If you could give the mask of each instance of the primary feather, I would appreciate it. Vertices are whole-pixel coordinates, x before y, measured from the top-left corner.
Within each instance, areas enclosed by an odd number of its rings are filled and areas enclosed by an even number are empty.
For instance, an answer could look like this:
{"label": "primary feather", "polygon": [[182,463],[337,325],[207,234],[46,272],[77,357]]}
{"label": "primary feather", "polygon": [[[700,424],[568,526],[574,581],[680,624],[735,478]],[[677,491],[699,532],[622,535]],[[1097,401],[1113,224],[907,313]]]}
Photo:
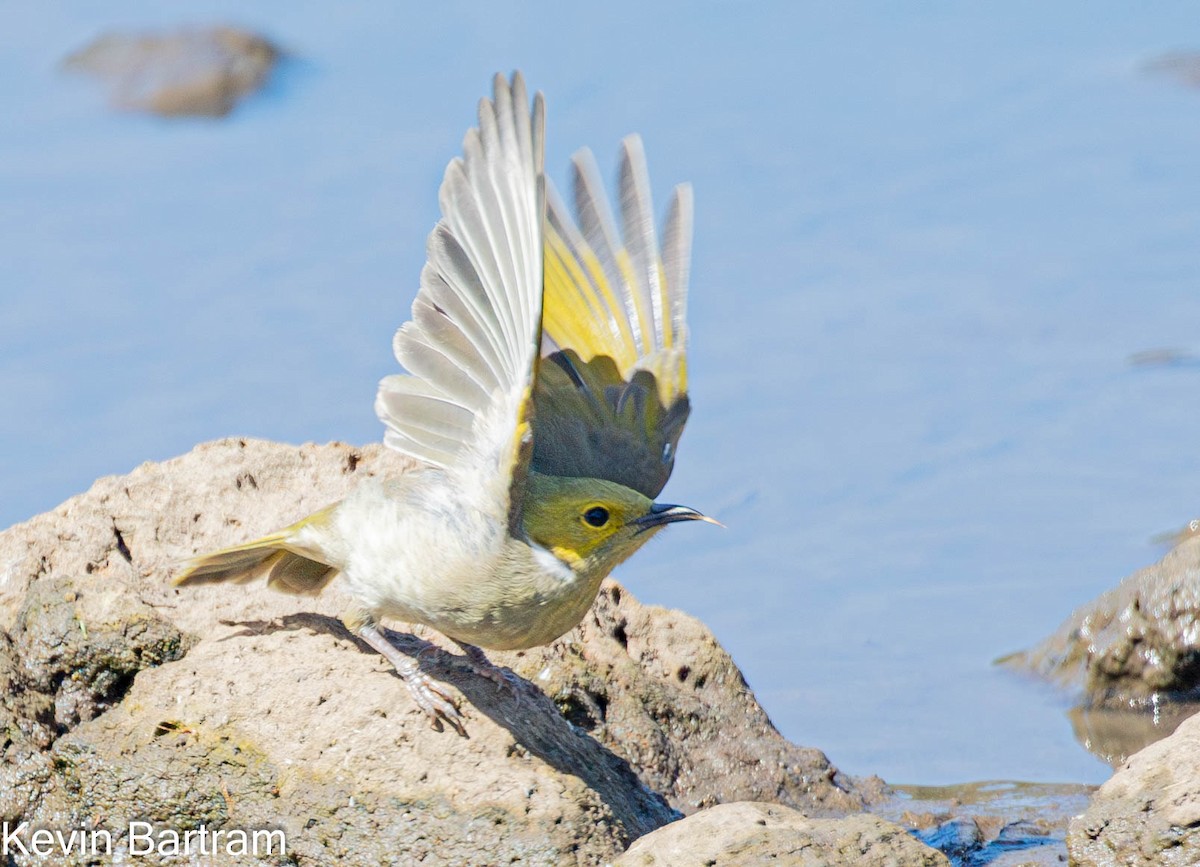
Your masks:
{"label": "primary feather", "polygon": [[393,352],[410,374],[388,376],[381,382],[376,402],[377,413],[386,426],[385,443],[400,452],[473,481],[482,477],[500,482],[487,490],[498,512],[517,510],[528,457],[530,389],[541,337],[542,275],[542,225],[544,221],[544,106],[540,93],[534,98],[532,111],[520,73],[510,83],[496,76],[493,100],[481,100],[477,127],[465,135],[462,157],[449,163],[439,194],[443,216],[428,238],[426,263],[411,319],[396,332]]}
{"label": "primary feather", "polygon": [[537,380],[533,469],[550,475],[599,478],[619,483],[654,498],[663,488],[672,470],[676,447],[689,412],[686,378],[686,297],[692,226],[691,187],[679,186],[671,199],[660,248],[656,233],[644,151],[639,137],[630,135],[623,143],[619,173],[620,235],[603,191],[593,157],[586,149],[573,158],[574,221],[555,192],[550,190],[545,249],[545,296],[543,310],[543,359]]}

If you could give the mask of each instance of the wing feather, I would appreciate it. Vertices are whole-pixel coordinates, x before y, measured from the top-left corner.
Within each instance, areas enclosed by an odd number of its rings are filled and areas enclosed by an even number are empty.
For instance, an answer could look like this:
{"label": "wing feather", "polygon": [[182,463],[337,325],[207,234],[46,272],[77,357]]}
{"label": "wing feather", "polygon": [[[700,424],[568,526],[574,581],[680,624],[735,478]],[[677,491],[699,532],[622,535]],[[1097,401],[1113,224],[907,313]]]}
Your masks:
{"label": "wing feather", "polygon": [[583,150],[573,158],[574,220],[558,196],[549,192],[544,257],[543,362],[537,379],[533,469],[549,474],[605,478],[657,497],[670,475],[677,445],[689,412],[686,378],[686,301],[693,219],[691,187],[679,186],[673,194],[660,241],[655,229],[648,171],[640,138],[632,135],[623,141],[618,176],[618,198],[621,223],[619,235],[591,153]]}
{"label": "wing feather", "polygon": [[[445,220],[443,231],[435,229],[431,239],[451,238],[463,254],[463,269],[459,270],[452,248],[446,250],[448,259],[429,261],[434,267],[448,269],[441,272],[444,279],[471,304],[493,335],[504,373],[511,375],[515,366],[516,342],[512,316],[508,315],[507,303],[498,303],[489,293],[505,285],[499,267],[488,215],[479,199],[493,193],[479,190],[478,175],[483,169],[479,166],[470,178],[452,163],[448,170],[440,198]],[[478,136],[468,136],[466,141],[478,140]],[[477,158],[482,160],[482,150]]]}
{"label": "wing feather", "polygon": [[387,427],[384,443],[400,452],[455,473],[481,491],[482,504],[515,521],[531,452],[532,383],[541,341],[542,259],[545,202],[544,159],[544,105],[540,94],[534,95],[532,112],[521,74],[515,72],[511,81],[496,75],[493,99],[480,101],[477,126],[463,137],[463,157],[450,161],[438,194],[443,217],[428,236],[427,257],[411,319],[398,330],[394,340],[395,356],[409,374],[384,377],[376,398],[376,412]]}
{"label": "wing feather", "polygon": [[474,362],[483,367],[494,385],[500,385],[499,373],[502,369],[500,350],[501,339],[484,313],[480,313],[470,306],[465,298],[448,284],[443,276],[437,272],[427,263],[421,275],[422,290],[417,299],[426,301],[441,317],[460,329],[468,341]]}
{"label": "wing feather", "polygon": [[631,324],[624,312],[624,305],[617,295],[603,264],[569,216],[565,206],[554,190],[550,188],[548,198],[549,205],[546,261],[555,265],[553,270],[547,264],[546,289],[552,301],[544,311],[544,325],[547,337],[557,345],[583,348],[595,345],[601,347],[625,368],[633,368],[639,354]]}
{"label": "wing feather", "polygon": [[444,342],[440,345],[426,342],[434,335],[426,335],[419,327],[407,325],[396,333],[394,341],[395,356],[414,376],[441,384],[443,392],[471,418],[465,407],[487,400],[487,392],[482,389],[471,375],[456,363],[442,348],[448,348]]}
{"label": "wing feather", "polygon": [[[433,347],[459,368],[482,393],[473,397],[475,402],[486,400],[488,394],[499,385],[492,370],[474,350],[471,339],[461,326],[444,314],[426,299],[418,299],[413,308],[414,321],[420,329],[423,338],[432,341]],[[399,357],[400,349],[395,353]],[[398,338],[403,330],[397,333]]]}
{"label": "wing feather", "polygon": [[675,189],[668,210],[663,237],[663,272],[665,280],[664,290],[667,296],[671,326],[676,340],[681,344],[686,343],[686,289],[688,285],[693,227],[693,200],[691,186],[684,184]]}
{"label": "wing feather", "polygon": [[[612,305],[611,316],[620,318],[631,332],[635,352],[641,354],[645,348],[645,339],[641,330],[641,319],[636,308],[636,298],[627,283],[628,270],[622,268],[623,248],[618,240],[614,221],[594,157],[590,150],[584,149],[573,157],[573,188],[575,199],[575,208],[585,247],[579,250],[584,264],[589,268],[590,276],[597,284],[607,303]],[[625,290],[617,293],[612,290],[617,287]]]}
{"label": "wing feather", "polygon": [[643,340],[641,348],[643,354],[649,354],[662,345],[670,345],[669,329],[664,329],[659,269],[659,252],[654,225],[648,175],[643,149],[639,137],[631,136],[623,140],[619,176],[619,198],[622,217],[623,234],[629,261],[628,281]]}

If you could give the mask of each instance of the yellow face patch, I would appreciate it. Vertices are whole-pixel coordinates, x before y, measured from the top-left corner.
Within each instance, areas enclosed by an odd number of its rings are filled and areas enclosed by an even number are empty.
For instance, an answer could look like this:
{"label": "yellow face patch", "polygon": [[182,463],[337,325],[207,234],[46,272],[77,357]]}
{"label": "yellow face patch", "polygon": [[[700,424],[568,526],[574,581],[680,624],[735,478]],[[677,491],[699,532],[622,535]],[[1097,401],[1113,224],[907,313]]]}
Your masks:
{"label": "yellow face patch", "polygon": [[523,507],[523,526],[529,538],[546,548],[574,569],[581,569],[588,565],[613,567],[636,551],[652,533],[638,533],[632,522],[646,514],[653,502],[637,491],[603,480],[554,477],[534,473],[530,476]]}

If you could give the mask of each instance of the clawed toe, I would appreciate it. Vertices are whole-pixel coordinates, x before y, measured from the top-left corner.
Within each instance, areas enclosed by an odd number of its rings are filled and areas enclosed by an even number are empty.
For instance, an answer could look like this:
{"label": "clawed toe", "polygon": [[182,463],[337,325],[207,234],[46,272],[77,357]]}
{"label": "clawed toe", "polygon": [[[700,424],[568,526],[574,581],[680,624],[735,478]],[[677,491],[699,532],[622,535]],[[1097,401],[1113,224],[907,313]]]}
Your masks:
{"label": "clawed toe", "polygon": [[498,689],[507,690],[519,700],[521,695],[520,680],[514,673],[491,662],[479,647],[455,640],[465,653],[466,666],[475,673],[490,680],[496,684]]}
{"label": "clawed toe", "polygon": [[429,719],[433,728],[439,732],[444,730],[443,722],[447,724],[461,736],[467,737],[463,719],[455,700],[445,687],[436,683],[420,669],[417,661],[399,652],[386,638],[373,623],[368,622],[358,627],[358,634],[389,661],[407,685],[416,703]]}
{"label": "clawed toe", "polygon": [[424,711],[434,729],[438,731],[443,731],[443,721],[456,731],[460,736],[467,737],[461,713],[454,698],[422,672],[418,672],[404,678],[417,705]]}

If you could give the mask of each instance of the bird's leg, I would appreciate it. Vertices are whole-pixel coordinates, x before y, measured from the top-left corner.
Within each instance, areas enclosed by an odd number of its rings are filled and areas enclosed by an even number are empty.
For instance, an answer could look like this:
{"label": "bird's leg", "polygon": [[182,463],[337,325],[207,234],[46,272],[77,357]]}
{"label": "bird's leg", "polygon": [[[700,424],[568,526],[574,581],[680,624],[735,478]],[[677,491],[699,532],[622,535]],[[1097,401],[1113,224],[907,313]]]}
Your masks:
{"label": "bird's leg", "polygon": [[422,670],[416,660],[400,652],[370,620],[352,625],[353,631],[388,660],[406,683],[415,701],[430,720],[433,727],[439,731],[443,730],[443,720],[462,736],[467,736],[461,715],[453,698],[441,685],[436,683]]}
{"label": "bird's leg", "polygon": [[477,646],[452,638],[455,643],[463,650],[470,668],[473,672],[494,682],[499,687],[507,689],[519,696],[517,685],[505,670],[491,662],[482,649]]}

